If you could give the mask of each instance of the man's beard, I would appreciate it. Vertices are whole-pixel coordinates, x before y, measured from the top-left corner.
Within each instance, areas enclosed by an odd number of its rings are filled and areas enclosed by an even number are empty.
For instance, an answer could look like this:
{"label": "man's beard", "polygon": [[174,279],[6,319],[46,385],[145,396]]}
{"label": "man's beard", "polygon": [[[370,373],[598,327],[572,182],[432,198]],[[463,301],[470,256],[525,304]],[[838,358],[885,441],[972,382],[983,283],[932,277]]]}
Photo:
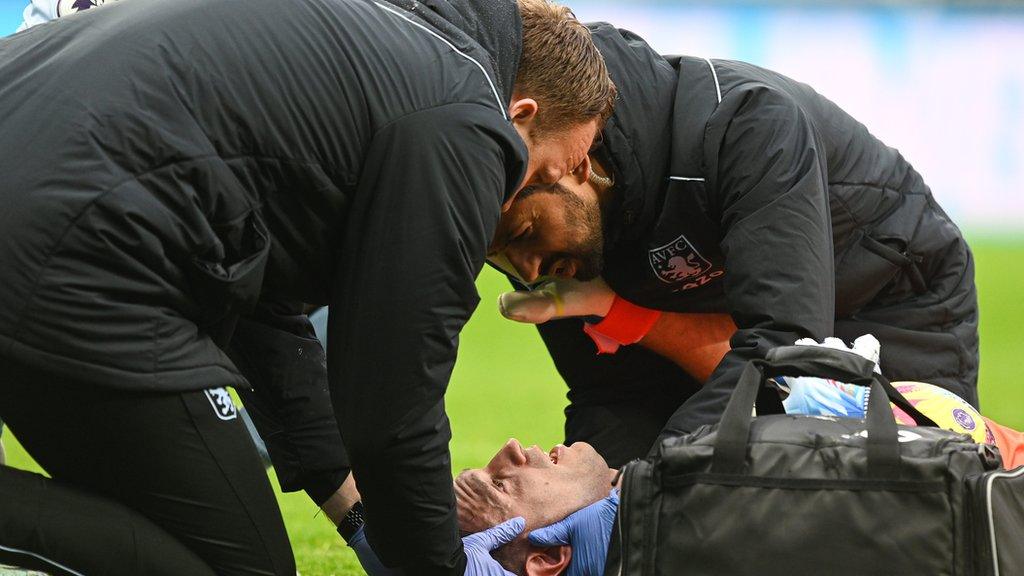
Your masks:
{"label": "man's beard", "polygon": [[567,214],[567,219],[576,231],[580,240],[568,251],[579,263],[574,277],[581,281],[593,280],[601,275],[604,263],[603,254],[604,245],[602,216],[598,202],[586,202],[569,192],[566,196]]}

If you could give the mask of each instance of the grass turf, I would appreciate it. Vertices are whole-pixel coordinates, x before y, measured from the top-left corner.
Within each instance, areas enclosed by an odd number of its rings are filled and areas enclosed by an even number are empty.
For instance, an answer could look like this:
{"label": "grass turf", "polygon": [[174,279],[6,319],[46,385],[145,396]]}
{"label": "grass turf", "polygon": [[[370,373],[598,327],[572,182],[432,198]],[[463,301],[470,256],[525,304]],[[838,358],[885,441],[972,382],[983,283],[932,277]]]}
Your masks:
{"label": "grass turf", "polygon": [[[484,464],[502,443],[514,435],[526,444],[536,443],[546,448],[560,440],[565,389],[533,328],[502,320],[494,304],[499,293],[507,289],[504,280],[488,269],[478,282],[482,303],[462,335],[459,359],[446,400],[453,427],[452,453],[455,470]],[[1017,429],[1024,428],[1024,386],[1017,383],[1019,362],[1024,354],[1024,305],[1019,292],[1024,285],[1024,240],[976,239],[972,242],[977,260],[977,279],[980,297],[982,345],[981,396],[983,414]],[[280,494],[279,498],[302,576],[351,576],[363,574],[350,551],[345,548],[329,524],[303,494]],[[39,470],[10,434],[3,435],[11,466]]]}

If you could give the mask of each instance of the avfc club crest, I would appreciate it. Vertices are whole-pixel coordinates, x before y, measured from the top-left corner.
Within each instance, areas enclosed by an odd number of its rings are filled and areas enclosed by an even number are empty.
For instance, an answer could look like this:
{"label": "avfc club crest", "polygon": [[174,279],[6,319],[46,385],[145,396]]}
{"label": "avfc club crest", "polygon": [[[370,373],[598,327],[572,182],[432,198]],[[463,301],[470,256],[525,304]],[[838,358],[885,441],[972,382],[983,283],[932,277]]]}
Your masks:
{"label": "avfc club crest", "polygon": [[116,0],[59,0],[57,4],[57,17],[62,17],[94,8]]}
{"label": "avfc club crest", "polygon": [[222,420],[234,420],[237,416],[237,410],[226,388],[220,388],[208,389],[204,391],[217,417]]}
{"label": "avfc club crest", "polygon": [[678,238],[660,247],[649,250],[649,262],[656,276],[662,281],[669,284],[679,285],[679,290],[684,290],[701,286],[713,278],[722,275],[722,270],[712,272],[712,264],[695,249],[684,235],[680,235]]}

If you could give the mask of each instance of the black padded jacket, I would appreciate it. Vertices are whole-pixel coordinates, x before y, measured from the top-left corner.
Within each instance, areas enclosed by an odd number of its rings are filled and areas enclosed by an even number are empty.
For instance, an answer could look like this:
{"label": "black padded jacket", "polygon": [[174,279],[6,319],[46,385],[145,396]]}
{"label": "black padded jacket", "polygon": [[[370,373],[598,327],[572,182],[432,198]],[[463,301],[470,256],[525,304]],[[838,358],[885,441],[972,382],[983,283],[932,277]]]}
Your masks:
{"label": "black padded jacket", "polygon": [[0,41],[0,269],[0,355],[95,385],[131,390],[178,391],[248,383],[224,352],[235,330],[257,323],[308,333],[308,322],[292,322],[305,302],[332,306],[329,388],[367,509],[369,540],[386,563],[404,565],[414,574],[461,574],[466,562],[456,525],[448,446],[450,430],[442,400],[456,356],[458,334],[479,300],[474,284],[505,199],[516,189],[526,166],[526,149],[506,116],[521,49],[521,21],[514,1],[438,0],[424,3],[359,0],[132,0],[44,24]]}
{"label": "black padded jacket", "polygon": [[[960,232],[936,202],[922,178],[900,154],[871,135],[865,127],[807,85],[743,62],[657,55],[640,37],[604,23],[590,25],[620,95],[615,113],[606,125],[601,159],[615,175],[615,203],[605,214],[605,279],[618,294],[644,307],[679,312],[729,312],[738,327],[730,350],[704,387],[691,396],[669,421],[663,435],[677,434],[717,421],[746,362],[803,337],[821,338],[836,335],[848,340],[873,332],[882,342],[881,368],[889,377],[940,384],[976,404],[978,359],[977,308],[971,254]],[[562,320],[539,328],[575,402],[615,404],[626,393],[630,369],[617,370],[615,358],[595,358],[575,320]],[[649,354],[628,347],[618,352],[622,364],[647,370]]]}

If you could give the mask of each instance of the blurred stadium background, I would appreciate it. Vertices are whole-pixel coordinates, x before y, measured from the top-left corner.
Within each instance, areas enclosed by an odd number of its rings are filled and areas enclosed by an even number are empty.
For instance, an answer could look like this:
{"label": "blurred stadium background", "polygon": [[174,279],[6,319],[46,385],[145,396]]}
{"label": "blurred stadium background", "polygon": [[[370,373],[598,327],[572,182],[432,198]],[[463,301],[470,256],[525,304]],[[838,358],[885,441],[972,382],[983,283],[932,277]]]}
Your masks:
{"label": "blurred stadium background", "polygon": [[[929,182],[937,198],[963,228],[976,252],[982,319],[982,412],[1006,424],[1024,429],[1024,386],[1021,367],[1024,349],[1024,179],[1024,2],[883,1],[867,2],[810,0],[729,2],[565,0],[583,21],[604,20],[639,33],[661,52],[745,60],[774,69],[810,84],[857,117],[889,145],[899,148]],[[560,441],[565,389],[532,328],[500,320],[494,302],[507,285],[497,274],[486,270],[479,281],[482,303],[463,335],[460,357],[447,399],[454,432],[452,447],[455,469],[482,465],[509,436],[546,447]],[[301,572],[304,576],[362,574],[352,556],[303,495],[280,496]],[[0,36],[15,32],[27,0],[0,0]],[[13,466],[38,469],[9,433],[3,437]]]}

